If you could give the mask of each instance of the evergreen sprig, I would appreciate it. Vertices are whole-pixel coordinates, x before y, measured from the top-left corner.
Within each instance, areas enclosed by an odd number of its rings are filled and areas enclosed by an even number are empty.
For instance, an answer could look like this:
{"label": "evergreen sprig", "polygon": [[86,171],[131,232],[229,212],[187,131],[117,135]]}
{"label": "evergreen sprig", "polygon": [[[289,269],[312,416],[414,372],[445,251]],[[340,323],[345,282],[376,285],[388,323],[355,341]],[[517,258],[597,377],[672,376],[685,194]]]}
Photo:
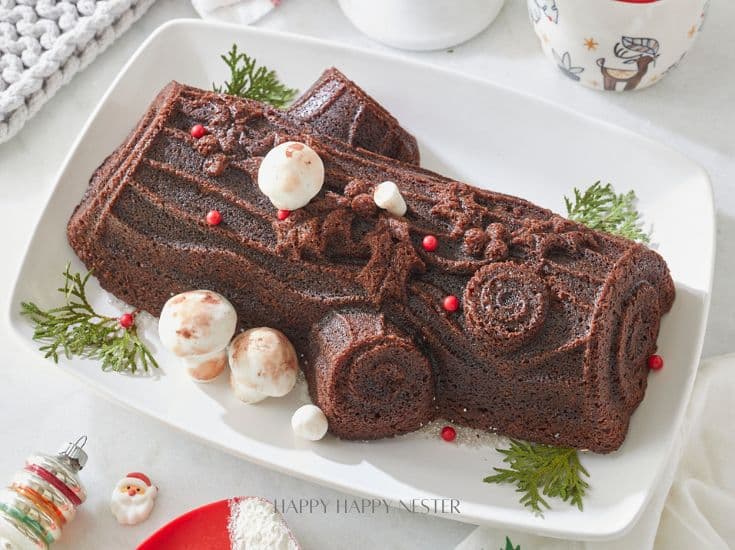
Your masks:
{"label": "evergreen sprig", "polygon": [[616,194],[611,184],[603,185],[598,181],[583,192],[576,188],[573,189],[574,194],[573,201],[568,198],[564,197],[568,218],[583,224],[592,229],[607,232],[641,242],[649,242],[650,238],[649,233],[643,230],[639,212],[634,208],[637,199],[633,190],[623,194]]}
{"label": "evergreen sprig", "polygon": [[258,66],[255,59],[243,52],[239,52],[235,43],[229,52],[221,57],[230,70],[230,80],[219,86],[213,83],[213,91],[255,100],[267,103],[277,108],[282,108],[292,101],[297,93],[296,89],[289,88],[280,82],[275,71],[271,70],[264,66]]}
{"label": "evergreen sprig", "polygon": [[56,363],[61,353],[68,358],[76,356],[100,360],[102,369],[108,371],[135,373],[140,367],[146,372],[151,367],[158,367],[156,360],[140,339],[135,325],[126,329],[120,326],[119,318],[102,315],[96,312],[89,302],[86,293],[86,285],[92,273],[83,275],[71,271],[68,263],[63,274],[64,286],[57,289],[64,297],[64,305],[46,310],[31,302],[22,302],[21,313],[29,319],[34,326],[33,339],[43,343],[39,348],[46,358],[52,358]]}
{"label": "evergreen sprig", "polygon": [[506,536],[505,543],[505,548],[501,548],[500,550],[521,550],[521,549],[520,545],[516,546],[515,547],[509,537]]}
{"label": "evergreen sprig", "polygon": [[590,476],[580,462],[577,451],[573,448],[548,446],[511,439],[509,449],[496,449],[504,456],[503,460],[510,468],[494,468],[497,474],[483,478],[486,483],[512,483],[516,485],[516,491],[523,494],[519,502],[537,514],[543,515],[542,507],[550,510],[550,506],[544,497],[557,498],[583,509],[583,498],[589,485],[581,476]]}

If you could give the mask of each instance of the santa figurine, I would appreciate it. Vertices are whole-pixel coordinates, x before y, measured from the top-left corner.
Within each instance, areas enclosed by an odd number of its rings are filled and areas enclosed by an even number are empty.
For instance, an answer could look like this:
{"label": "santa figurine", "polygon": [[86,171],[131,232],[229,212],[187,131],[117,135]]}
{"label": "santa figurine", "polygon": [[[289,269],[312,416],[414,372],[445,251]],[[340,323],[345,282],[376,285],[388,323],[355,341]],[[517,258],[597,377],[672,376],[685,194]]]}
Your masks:
{"label": "santa figurine", "polygon": [[121,525],[135,525],[148,518],[153,508],[158,489],[144,473],[135,472],[128,474],[117,483],[112,494],[110,506],[113,514]]}

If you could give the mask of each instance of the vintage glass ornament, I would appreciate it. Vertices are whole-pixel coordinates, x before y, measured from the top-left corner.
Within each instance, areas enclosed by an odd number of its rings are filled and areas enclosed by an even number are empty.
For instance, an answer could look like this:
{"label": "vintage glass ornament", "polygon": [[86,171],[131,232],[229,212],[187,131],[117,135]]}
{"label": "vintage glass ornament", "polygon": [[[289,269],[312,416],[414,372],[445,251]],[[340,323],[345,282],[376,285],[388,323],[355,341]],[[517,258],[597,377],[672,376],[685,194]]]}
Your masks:
{"label": "vintage glass ornament", "polygon": [[16,473],[8,487],[0,491],[0,550],[45,550],[61,536],[62,527],[74,518],[77,508],[86,500],[86,492],[77,473],[85,466],[88,457],[83,448],[87,440],[86,436],[82,436],[73,443],[67,443],[55,454],[35,453],[28,457],[24,468]]}

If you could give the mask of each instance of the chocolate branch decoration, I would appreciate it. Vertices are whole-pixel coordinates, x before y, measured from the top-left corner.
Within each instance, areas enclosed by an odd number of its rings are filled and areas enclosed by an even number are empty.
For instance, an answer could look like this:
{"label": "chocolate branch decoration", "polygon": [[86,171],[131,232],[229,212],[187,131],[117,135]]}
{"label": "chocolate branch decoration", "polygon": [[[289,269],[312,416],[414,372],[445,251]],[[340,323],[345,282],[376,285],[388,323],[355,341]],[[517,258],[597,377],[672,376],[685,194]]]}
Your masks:
{"label": "chocolate branch decoration", "polygon": [[418,165],[419,161],[419,149],[415,138],[401,127],[396,119],[373,99],[335,68],[330,68],[289,108],[288,113],[294,119],[308,123],[314,132],[331,136],[353,146],[358,147],[405,162]]}
{"label": "chocolate branch decoration", "polygon": [[[641,244],[590,230],[521,199],[481,190],[349,145],[314,130],[309,123],[256,102],[224,96],[172,83],[158,97],[131,136],[96,170],[87,193],[68,224],[69,243],[106,289],[134,306],[157,315],[169,295],[202,287],[224,294],[236,308],[242,327],[269,326],[282,330],[305,357],[303,365],[314,402],[326,413],[332,433],[347,439],[371,439],[412,431],[439,415],[461,424],[532,441],[609,452],[619,447],[646,388],[647,358],[655,350],[660,318],[671,306],[675,290],[663,258]],[[325,166],[325,186],[309,204],[280,220],[268,199],[259,192],[256,179],[260,160],[273,146],[286,141],[304,142],[317,152]],[[376,207],[371,195],[376,185],[387,180],[395,182],[409,207],[405,217],[395,217]],[[212,209],[222,213],[221,224],[210,227],[204,219]],[[196,140],[188,129],[201,123],[209,133]],[[421,245],[427,234],[438,239],[430,252]]]}

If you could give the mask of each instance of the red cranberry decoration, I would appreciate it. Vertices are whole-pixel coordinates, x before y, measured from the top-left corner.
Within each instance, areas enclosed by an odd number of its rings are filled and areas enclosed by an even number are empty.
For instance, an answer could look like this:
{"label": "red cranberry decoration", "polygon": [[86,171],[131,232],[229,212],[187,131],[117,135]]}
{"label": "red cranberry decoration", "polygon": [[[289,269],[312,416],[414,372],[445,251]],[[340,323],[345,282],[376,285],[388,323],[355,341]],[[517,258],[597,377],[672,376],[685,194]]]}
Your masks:
{"label": "red cranberry decoration", "polygon": [[206,222],[211,226],[215,226],[220,224],[222,220],[222,214],[217,210],[212,210],[207,213],[206,218]]}
{"label": "red cranberry decoration", "polygon": [[134,323],[134,316],[130,313],[123,313],[119,318],[119,325],[124,329],[128,329],[132,327]]}
{"label": "red cranberry decoration", "polygon": [[441,431],[441,438],[447,442],[451,442],[455,440],[456,436],[456,431],[453,427],[449,426],[444,426]]}
{"label": "red cranberry decoration", "polygon": [[292,211],[283,209],[279,209],[277,213],[277,218],[279,221],[283,221],[289,217]]}
{"label": "red cranberry decoration", "polygon": [[436,250],[438,246],[438,239],[433,235],[426,235],[423,239],[422,243],[423,249],[429,252],[432,252]]}
{"label": "red cranberry decoration", "polygon": [[193,125],[190,131],[191,136],[197,139],[201,138],[208,133],[204,126],[200,124]]}
{"label": "red cranberry decoration", "polygon": [[443,307],[446,311],[451,312],[456,312],[459,308],[459,299],[453,295],[449,295],[444,298],[443,303]]}
{"label": "red cranberry decoration", "polygon": [[664,367],[664,362],[663,358],[659,355],[651,355],[648,359],[648,365],[649,369],[654,370],[660,370]]}

